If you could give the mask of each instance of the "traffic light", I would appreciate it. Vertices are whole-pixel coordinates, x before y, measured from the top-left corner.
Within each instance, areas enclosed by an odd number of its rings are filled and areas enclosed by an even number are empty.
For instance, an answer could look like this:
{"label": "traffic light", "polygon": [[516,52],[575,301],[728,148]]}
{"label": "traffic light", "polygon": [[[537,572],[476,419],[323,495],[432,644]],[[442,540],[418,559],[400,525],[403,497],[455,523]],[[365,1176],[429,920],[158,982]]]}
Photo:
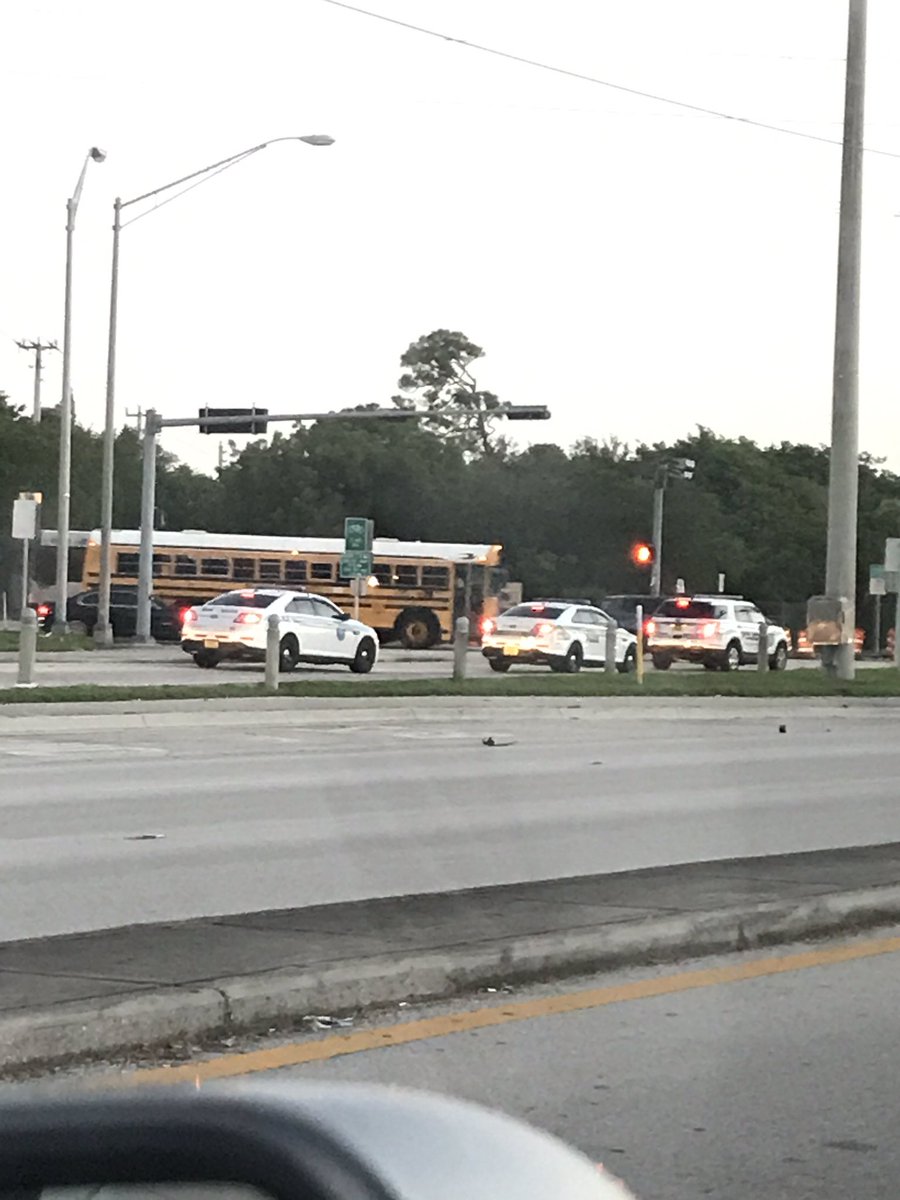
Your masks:
{"label": "traffic light", "polygon": [[647,543],[639,542],[634,545],[631,550],[631,558],[634,565],[640,567],[644,568],[652,566],[655,559],[655,547]]}
{"label": "traffic light", "polygon": [[199,432],[212,435],[239,434],[261,435],[266,433],[268,408],[217,408],[205,407],[199,410]]}

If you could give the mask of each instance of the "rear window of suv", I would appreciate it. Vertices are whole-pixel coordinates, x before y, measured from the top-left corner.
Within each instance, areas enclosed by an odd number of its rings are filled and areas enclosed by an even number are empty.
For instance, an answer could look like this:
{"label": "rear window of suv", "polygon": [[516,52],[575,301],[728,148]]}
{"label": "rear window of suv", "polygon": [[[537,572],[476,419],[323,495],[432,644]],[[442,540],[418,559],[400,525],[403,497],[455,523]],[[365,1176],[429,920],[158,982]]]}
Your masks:
{"label": "rear window of suv", "polygon": [[558,619],[565,611],[564,607],[537,603],[532,604],[522,604],[514,607],[503,613],[503,617],[541,618],[551,620]]}
{"label": "rear window of suv", "polygon": [[684,620],[693,619],[705,620],[721,618],[725,615],[725,609],[721,606],[708,601],[696,600],[683,601],[669,600],[663,603],[657,611],[655,615],[660,617]]}
{"label": "rear window of suv", "polygon": [[277,599],[277,593],[232,591],[218,596],[209,602],[210,606],[225,607],[267,608]]}

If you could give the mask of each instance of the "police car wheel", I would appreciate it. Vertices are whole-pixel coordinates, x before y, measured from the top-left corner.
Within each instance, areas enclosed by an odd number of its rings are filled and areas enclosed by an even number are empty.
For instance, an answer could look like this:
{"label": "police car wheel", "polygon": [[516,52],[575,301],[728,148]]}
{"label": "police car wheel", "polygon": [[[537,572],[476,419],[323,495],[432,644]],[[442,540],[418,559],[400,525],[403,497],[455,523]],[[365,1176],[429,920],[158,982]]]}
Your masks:
{"label": "police car wheel", "polygon": [[376,648],[374,642],[369,638],[364,638],[359,645],[353,660],[349,664],[350,670],[354,673],[362,674],[369,673],[375,664],[376,656]]}

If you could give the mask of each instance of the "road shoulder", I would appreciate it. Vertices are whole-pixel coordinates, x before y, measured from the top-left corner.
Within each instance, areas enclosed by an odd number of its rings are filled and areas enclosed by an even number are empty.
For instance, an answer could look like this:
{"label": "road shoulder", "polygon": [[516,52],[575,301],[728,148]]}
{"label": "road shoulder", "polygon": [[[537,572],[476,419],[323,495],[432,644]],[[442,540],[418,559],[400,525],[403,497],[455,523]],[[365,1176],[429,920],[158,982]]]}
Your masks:
{"label": "road shoulder", "polygon": [[754,948],[894,923],[900,918],[900,843],[809,853],[683,865],[657,869],[201,919],[0,944],[0,1069],[9,1075],[46,1065],[208,1040],[266,1029],[294,1029],[310,1013],[351,1013],[405,1001],[445,998],[484,986],[563,977],[622,966]]}

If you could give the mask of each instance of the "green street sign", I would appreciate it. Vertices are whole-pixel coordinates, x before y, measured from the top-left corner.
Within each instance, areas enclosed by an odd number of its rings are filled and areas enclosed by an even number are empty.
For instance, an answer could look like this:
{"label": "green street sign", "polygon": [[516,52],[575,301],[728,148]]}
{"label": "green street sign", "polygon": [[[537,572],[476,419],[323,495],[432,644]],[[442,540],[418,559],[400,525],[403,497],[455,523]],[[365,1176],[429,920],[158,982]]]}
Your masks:
{"label": "green street sign", "polygon": [[370,550],[348,550],[341,556],[340,567],[340,574],[342,578],[350,578],[368,576],[372,571],[372,555]]}
{"label": "green street sign", "polygon": [[359,517],[346,517],[345,522],[344,536],[345,544],[345,553],[361,551],[371,553],[373,537],[373,521],[367,518]]}

